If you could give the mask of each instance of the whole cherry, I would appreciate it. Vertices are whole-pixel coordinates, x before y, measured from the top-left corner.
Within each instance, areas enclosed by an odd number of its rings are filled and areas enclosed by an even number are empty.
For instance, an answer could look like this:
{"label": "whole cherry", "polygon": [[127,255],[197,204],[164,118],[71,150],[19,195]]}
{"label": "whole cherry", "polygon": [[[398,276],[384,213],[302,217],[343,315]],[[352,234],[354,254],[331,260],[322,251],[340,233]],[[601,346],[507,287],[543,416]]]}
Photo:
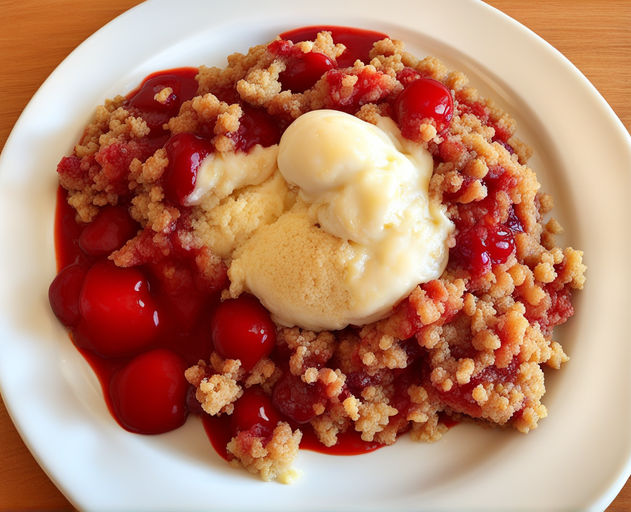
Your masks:
{"label": "whole cherry", "polygon": [[145,434],[157,434],[169,431],[179,427],[185,422],[187,415],[186,401],[188,385],[184,377],[185,365],[183,361],[177,354],[165,349],[155,349],[137,356],[115,374],[110,383],[109,391],[114,412],[118,420],[127,430]]}
{"label": "whole cherry", "polygon": [[281,419],[271,401],[259,387],[253,387],[245,390],[243,395],[236,401],[234,411],[231,417],[231,426],[232,430],[235,434],[241,431],[249,430],[254,427],[258,430],[258,434],[270,435],[277,424]]}
{"label": "whole cherry", "polygon": [[479,224],[458,233],[455,247],[451,249],[450,257],[456,262],[469,268],[474,275],[482,275],[490,270],[492,264],[500,264],[506,262],[515,249],[514,235],[510,228],[500,225],[493,225]]}
{"label": "whole cherry", "polygon": [[80,247],[86,254],[94,256],[101,256],[109,254],[115,250],[119,249],[124,243],[135,235],[139,228],[138,224],[131,218],[126,208],[121,206],[110,206],[102,209],[91,223],[87,224],[83,229],[79,237],[78,243]]}
{"label": "whole cherry", "polygon": [[114,357],[131,354],[146,346],[158,336],[160,323],[158,308],[149,291],[149,284],[143,273],[138,268],[120,268],[107,261],[102,261],[94,264],[86,273],[79,299],[79,308],[81,319],[77,327],[77,334],[82,344],[103,356]]}
{"label": "whole cherry", "polygon": [[300,378],[293,375],[287,371],[278,381],[275,385],[272,392],[272,401],[277,410],[287,417],[297,423],[306,423],[315,417],[314,404],[322,402],[324,399],[319,390],[317,385],[304,383]]}
{"label": "whole cherry", "polygon": [[316,52],[309,52],[288,58],[287,69],[280,74],[279,79],[284,90],[290,90],[294,93],[301,93],[313,86],[327,71],[336,67],[336,63],[324,54]]}
{"label": "whole cherry", "polygon": [[240,359],[243,368],[249,370],[261,359],[271,353],[276,341],[276,329],[267,310],[263,307],[255,297],[245,294],[235,299],[224,300],[217,308],[213,317],[211,332],[214,348],[223,358]]}
{"label": "whole cherry", "polygon": [[79,299],[87,269],[86,265],[77,263],[67,266],[59,272],[49,287],[49,302],[54,313],[61,322],[66,326],[72,326],[79,322],[81,317],[79,309]]}

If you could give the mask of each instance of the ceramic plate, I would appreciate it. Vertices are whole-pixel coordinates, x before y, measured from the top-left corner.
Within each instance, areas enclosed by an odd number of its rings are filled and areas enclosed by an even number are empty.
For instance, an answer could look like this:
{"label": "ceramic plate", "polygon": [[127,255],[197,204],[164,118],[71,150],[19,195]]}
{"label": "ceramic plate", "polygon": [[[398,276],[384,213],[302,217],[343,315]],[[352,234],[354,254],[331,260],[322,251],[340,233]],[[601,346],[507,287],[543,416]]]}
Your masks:
{"label": "ceramic plate", "polygon": [[[134,8],[104,27],[79,47],[52,74],[25,109],[5,146],[0,163],[0,272],[0,382],[3,398],[17,427],[33,454],[66,496],[79,508],[118,510],[395,510],[511,509],[602,510],[620,489],[631,471],[631,345],[628,341],[629,287],[629,240],[631,144],[627,131],[595,89],[564,57],[537,36],[501,13],[477,1],[389,0],[387,10],[376,0],[353,1],[323,0],[307,4],[293,0],[215,2],[154,0]],[[192,419],[180,430],[159,436],[138,436],[122,430],[109,415],[97,380],[50,311],[46,291],[55,273],[53,226],[57,161],[73,147],[95,106],[116,94],[128,92],[153,70],[204,63],[224,66],[226,55],[269,40],[286,29],[313,24],[332,24],[377,29],[405,41],[416,55],[432,54],[468,74],[473,84],[516,117],[520,134],[537,152],[531,163],[544,187],[556,197],[556,213],[567,230],[567,243],[584,250],[588,271],[587,288],[576,296],[576,317],[555,334],[572,359],[562,370],[548,375],[545,401],[550,415],[528,436],[463,424],[451,430],[440,443],[425,445],[402,439],[395,446],[357,457],[337,457],[302,451],[294,464],[304,476],[292,486],[261,482],[241,470],[230,467],[214,453],[198,420]]]}

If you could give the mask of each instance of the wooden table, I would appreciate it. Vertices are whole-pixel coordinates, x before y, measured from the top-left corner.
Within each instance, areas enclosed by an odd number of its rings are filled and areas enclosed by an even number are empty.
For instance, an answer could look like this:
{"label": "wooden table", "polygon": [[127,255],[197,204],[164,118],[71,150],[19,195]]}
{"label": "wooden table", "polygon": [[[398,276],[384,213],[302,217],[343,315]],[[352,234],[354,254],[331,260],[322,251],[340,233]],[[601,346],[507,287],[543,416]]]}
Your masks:
{"label": "wooden table", "polygon": [[[21,111],[42,82],[71,50],[101,26],[138,2],[134,0],[92,0],[85,2],[70,0],[0,0],[0,68],[2,72],[0,103],[0,148],[2,148]],[[575,63],[600,91],[630,131],[631,125],[631,2],[627,0],[554,0],[525,2],[521,0],[491,0],[490,3],[538,33]],[[69,510],[73,507],[54,486],[29,453],[12,424],[4,406],[0,402],[0,510]],[[608,510],[612,512],[631,512],[631,482],[628,482]]]}

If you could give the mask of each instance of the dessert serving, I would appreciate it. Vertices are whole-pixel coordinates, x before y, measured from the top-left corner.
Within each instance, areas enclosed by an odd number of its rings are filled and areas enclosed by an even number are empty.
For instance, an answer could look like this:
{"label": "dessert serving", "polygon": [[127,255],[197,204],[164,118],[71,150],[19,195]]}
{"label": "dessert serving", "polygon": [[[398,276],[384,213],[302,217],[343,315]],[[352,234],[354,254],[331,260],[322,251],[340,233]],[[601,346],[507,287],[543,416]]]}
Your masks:
{"label": "dessert serving", "polygon": [[223,457],[268,480],[290,481],[295,475],[292,464],[300,446],[338,453],[360,453],[393,443],[406,432],[415,440],[436,441],[457,421],[475,421],[529,432],[546,416],[543,366],[558,369],[568,358],[552,330],[572,316],[571,292],[583,286],[585,269],[580,251],[556,246],[560,223],[544,217],[553,207],[527,163],[531,150],[515,136],[515,121],[468,85],[467,77],[430,56],[420,59],[406,52],[402,43],[380,33],[336,27],[310,27],[285,33],[268,43],[228,57],[227,68],[185,68],[155,73],[125,97],[117,97],[100,106],[71,154],[60,160],[57,229],[59,273],[49,288],[51,307],[100,378],[111,413],[126,430],[153,435],[180,427],[190,413],[201,416],[212,443]]}

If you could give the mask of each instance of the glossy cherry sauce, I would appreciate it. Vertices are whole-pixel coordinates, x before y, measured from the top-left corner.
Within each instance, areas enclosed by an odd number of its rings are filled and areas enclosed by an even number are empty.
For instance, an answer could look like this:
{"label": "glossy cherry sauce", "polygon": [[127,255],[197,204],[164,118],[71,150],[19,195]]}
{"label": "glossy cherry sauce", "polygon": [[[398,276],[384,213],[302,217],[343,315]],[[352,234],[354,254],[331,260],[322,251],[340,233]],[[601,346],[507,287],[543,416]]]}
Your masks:
{"label": "glossy cherry sauce", "polygon": [[369,63],[369,53],[372,47],[375,42],[388,37],[386,34],[380,32],[362,29],[336,26],[309,26],[284,32],[279,35],[282,39],[291,41],[295,43],[303,41],[314,40],[318,32],[325,30],[330,31],[334,42],[343,44],[347,47],[345,51],[337,60],[337,67],[342,68],[352,66],[354,62],[358,59],[365,63]]}

